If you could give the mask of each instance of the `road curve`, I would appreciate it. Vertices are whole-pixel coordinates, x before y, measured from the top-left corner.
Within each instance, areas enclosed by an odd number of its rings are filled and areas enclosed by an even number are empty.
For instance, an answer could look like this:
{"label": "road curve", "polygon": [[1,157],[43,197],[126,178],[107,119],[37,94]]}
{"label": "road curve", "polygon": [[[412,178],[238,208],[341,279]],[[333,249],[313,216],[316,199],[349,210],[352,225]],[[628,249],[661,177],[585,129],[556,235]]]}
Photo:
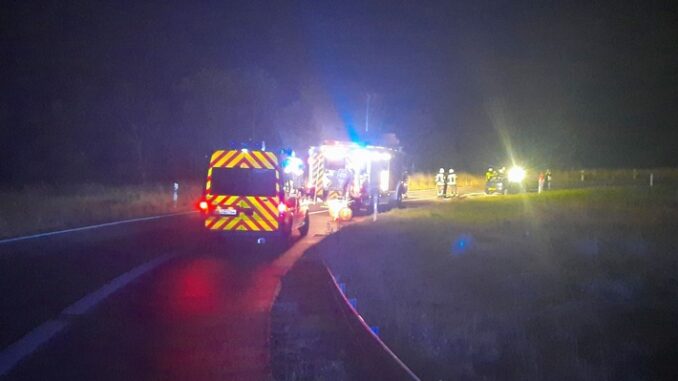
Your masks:
{"label": "road curve", "polygon": [[[31,266],[20,261],[27,255],[42,268],[73,259],[77,262],[89,258],[88,267],[106,266],[116,262],[116,257],[156,257],[172,250],[173,259],[114,294],[84,316],[60,316],[58,312],[87,292],[81,289],[95,281],[86,282],[78,291],[66,289],[75,296],[68,298],[56,298],[64,305],[51,307],[31,319],[55,319],[68,322],[69,327],[16,366],[6,377],[12,380],[89,379],[152,379],[175,380],[200,379],[261,380],[270,379],[269,358],[269,313],[280,286],[280,281],[309,246],[317,242],[316,233],[326,230],[327,215],[312,215],[312,228],[308,238],[298,239],[286,252],[274,256],[259,247],[241,244],[237,245],[201,239],[195,218],[178,218],[155,225],[120,227],[115,231],[88,233],[101,236],[53,238],[48,242],[29,242],[6,249],[2,258],[9,264]],[[49,287],[31,291],[18,278],[3,285],[3,296],[14,292],[13,301],[24,300],[15,294],[24,294],[40,310],[38,301],[51,299]],[[47,276],[47,284],[78,283],[73,280]],[[26,329],[20,324],[11,324],[15,333]],[[67,277],[88,277],[71,271]],[[21,312],[14,311],[14,318],[21,318]],[[5,339],[16,339],[16,334]]]}

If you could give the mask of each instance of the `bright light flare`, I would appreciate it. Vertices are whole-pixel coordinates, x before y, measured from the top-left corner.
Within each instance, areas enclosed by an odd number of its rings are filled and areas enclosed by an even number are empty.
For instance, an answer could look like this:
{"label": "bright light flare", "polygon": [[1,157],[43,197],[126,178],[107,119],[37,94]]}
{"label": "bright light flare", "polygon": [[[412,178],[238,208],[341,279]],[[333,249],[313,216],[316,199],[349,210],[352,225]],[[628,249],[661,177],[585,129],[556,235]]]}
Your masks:
{"label": "bright light flare", "polygon": [[205,202],[204,200],[199,202],[199,209],[202,211],[206,212],[208,209],[209,205],[206,200]]}
{"label": "bright light flare", "polygon": [[373,161],[387,161],[391,160],[392,157],[391,156],[389,153],[385,152],[377,153],[379,152],[374,152],[371,157]]}
{"label": "bright light flare", "polygon": [[288,157],[285,162],[283,170],[285,174],[291,174],[297,176],[301,176],[303,173],[303,162],[300,158],[296,157]]}
{"label": "bright light flare", "polygon": [[346,159],[347,152],[346,148],[342,146],[323,146],[322,151],[325,158],[331,161],[337,161]]}
{"label": "bright light flare", "polygon": [[383,193],[384,192],[388,191],[389,187],[389,171],[387,170],[382,170],[379,177],[380,179],[380,184],[379,182],[380,189]]}
{"label": "bright light flare", "polygon": [[340,211],[343,209],[348,207],[348,203],[344,200],[338,199],[331,199],[327,201],[328,210],[330,215],[332,219],[336,219],[339,218]]}
{"label": "bright light flare", "polygon": [[509,182],[518,183],[522,182],[525,178],[526,177],[526,173],[525,169],[519,166],[515,166],[511,168],[510,168],[508,172],[508,178]]}
{"label": "bright light flare", "polygon": [[370,161],[370,157],[369,153],[364,149],[356,149],[351,152],[350,156],[353,169],[359,170],[366,167]]}

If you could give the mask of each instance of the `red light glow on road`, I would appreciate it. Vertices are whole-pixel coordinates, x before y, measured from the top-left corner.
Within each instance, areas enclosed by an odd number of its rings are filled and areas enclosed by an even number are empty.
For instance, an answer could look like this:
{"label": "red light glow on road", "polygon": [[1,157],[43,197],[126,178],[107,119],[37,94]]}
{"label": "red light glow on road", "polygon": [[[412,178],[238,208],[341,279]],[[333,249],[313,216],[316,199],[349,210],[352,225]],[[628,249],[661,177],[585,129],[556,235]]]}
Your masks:
{"label": "red light glow on road", "polygon": [[174,280],[171,293],[169,294],[170,300],[167,301],[171,310],[179,317],[187,317],[211,314],[225,308],[226,299],[223,290],[225,286],[223,276],[223,264],[214,259],[200,259],[195,261],[191,262],[189,266],[182,268],[174,275]]}

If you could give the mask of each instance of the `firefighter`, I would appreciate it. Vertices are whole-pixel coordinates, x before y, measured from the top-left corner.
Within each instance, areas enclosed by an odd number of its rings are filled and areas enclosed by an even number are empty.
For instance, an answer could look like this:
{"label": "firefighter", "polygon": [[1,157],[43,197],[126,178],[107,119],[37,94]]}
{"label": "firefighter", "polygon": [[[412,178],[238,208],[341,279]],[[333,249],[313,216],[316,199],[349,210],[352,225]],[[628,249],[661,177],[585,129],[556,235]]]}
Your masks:
{"label": "firefighter", "polygon": [[550,169],[547,169],[545,175],[546,184],[546,188],[549,190],[551,190],[551,188],[552,174]]}
{"label": "firefighter", "polygon": [[491,167],[489,167],[485,174],[486,178],[486,182],[488,182],[494,177],[495,173],[494,169]]}
{"label": "firefighter", "polygon": [[447,185],[446,190],[446,197],[456,197],[457,195],[457,176],[454,172],[454,169],[450,168],[447,175],[446,184]]}
{"label": "firefighter", "polygon": [[545,176],[544,172],[540,172],[538,176],[538,193],[542,193],[544,188]]}
{"label": "firefighter", "polygon": [[435,180],[437,188],[437,196],[440,198],[444,197],[445,193],[445,187],[446,181],[444,168],[439,168],[439,172],[436,176]]}
{"label": "firefighter", "polygon": [[495,170],[491,167],[489,167],[485,174],[486,179],[485,190],[485,191],[488,195],[493,189],[492,183],[495,175]]}

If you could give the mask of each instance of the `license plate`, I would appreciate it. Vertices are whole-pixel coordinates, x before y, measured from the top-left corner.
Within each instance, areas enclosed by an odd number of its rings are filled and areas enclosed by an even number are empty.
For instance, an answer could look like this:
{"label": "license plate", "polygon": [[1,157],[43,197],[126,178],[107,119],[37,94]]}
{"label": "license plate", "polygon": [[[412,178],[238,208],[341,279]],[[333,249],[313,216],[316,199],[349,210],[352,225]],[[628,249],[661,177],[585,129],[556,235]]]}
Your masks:
{"label": "license plate", "polygon": [[232,216],[233,216],[237,215],[237,210],[233,209],[219,209],[218,212],[219,215]]}

